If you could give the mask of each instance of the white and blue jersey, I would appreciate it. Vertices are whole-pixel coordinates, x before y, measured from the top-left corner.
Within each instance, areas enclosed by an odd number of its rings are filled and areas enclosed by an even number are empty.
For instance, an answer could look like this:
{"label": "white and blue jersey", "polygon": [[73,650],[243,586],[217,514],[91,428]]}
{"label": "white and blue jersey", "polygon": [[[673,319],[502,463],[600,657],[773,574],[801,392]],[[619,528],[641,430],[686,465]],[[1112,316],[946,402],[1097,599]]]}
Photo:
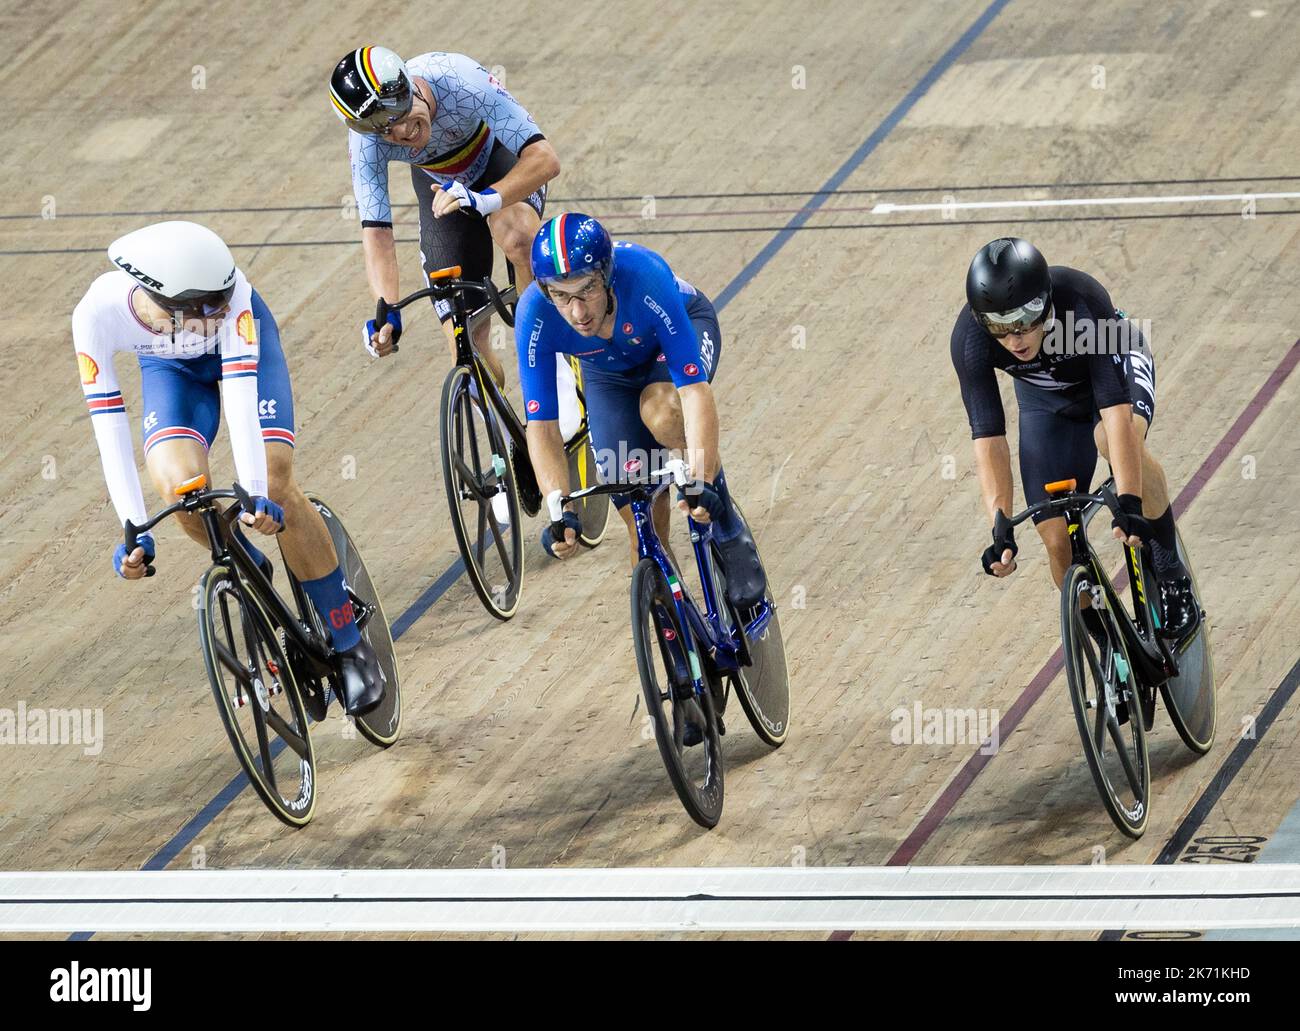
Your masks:
{"label": "white and blue jersey", "polygon": [[143,442],[146,455],[155,446],[173,440],[192,440],[208,449],[213,442],[224,402],[238,480],[253,495],[267,496],[266,443],[294,444],[293,398],[276,322],[240,270],[228,312],[214,338],[191,333],[161,334],[136,316],[131,297],[141,286],[121,269],[98,276],[74,311],[72,321],[78,371],[99,448],[107,484],[119,521],[143,522],[147,519],[126,409],[112,357],[119,351],[134,352],[141,368]]}
{"label": "white and blue jersey", "polygon": [[437,184],[451,179],[472,187],[486,169],[496,143],[517,156],[529,143],[545,138],[531,116],[493,75],[471,58],[461,54],[436,52],[420,55],[405,62],[410,74],[426,82],[435,100],[429,142],[418,152],[381,137],[348,130],[353,188],[363,226],[392,226],[388,170],[389,161],[401,161],[421,170]]}

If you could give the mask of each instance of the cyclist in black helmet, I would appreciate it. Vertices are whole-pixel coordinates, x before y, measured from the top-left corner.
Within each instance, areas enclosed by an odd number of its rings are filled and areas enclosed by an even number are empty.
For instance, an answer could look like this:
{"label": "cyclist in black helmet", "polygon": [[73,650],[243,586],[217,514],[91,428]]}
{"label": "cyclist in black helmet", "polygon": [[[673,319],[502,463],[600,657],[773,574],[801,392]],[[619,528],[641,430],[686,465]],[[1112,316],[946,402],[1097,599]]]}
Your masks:
{"label": "cyclist in black helmet", "polygon": [[[1086,273],[1063,266],[1049,267],[1039,250],[1023,239],[1001,238],[982,247],[969,267],[966,283],[967,299],[952,330],[951,351],[973,436],[978,477],[990,522],[998,510],[1011,513],[1013,484],[1004,413],[994,371],[1000,368],[1013,378],[1019,410],[1019,454],[1022,484],[1028,504],[1045,499],[1045,483],[1074,478],[1080,490],[1090,489],[1098,452],[1111,463],[1122,513],[1112,521],[1114,536],[1134,546],[1149,545],[1159,580],[1162,632],[1170,638],[1184,638],[1200,620],[1189,573],[1177,555],[1174,520],[1165,473],[1144,442],[1155,413],[1154,364],[1145,336],[1113,304],[1104,286]],[[1063,517],[1033,519],[1049,555],[1053,578],[1059,586],[1072,558]],[[1001,578],[1015,571],[1017,547],[1010,530],[1004,539],[995,539],[981,557],[985,572]]]}

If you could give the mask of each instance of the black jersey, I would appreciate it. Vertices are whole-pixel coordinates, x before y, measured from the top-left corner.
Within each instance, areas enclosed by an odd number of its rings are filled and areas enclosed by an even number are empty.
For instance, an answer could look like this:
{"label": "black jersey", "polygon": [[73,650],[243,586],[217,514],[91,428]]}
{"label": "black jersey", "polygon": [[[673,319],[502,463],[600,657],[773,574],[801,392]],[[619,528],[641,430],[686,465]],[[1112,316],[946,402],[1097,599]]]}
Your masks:
{"label": "black jersey", "polygon": [[[1025,386],[1059,392],[1080,405],[1090,399],[1097,410],[1132,402],[1123,354],[1110,353],[1089,343],[1075,347],[1073,341],[1063,341],[1063,346],[1042,348],[1033,360],[1021,362],[986,331],[966,304],[958,315],[951,336],[951,359],[957,372],[973,438],[1006,435],[1005,417],[994,369],[1001,369]],[[1071,268],[1054,265],[1051,269],[1053,319],[1067,327],[1073,327],[1077,341],[1087,325],[1092,340],[1096,340],[1096,325],[1122,321],[1104,287],[1091,276]]]}

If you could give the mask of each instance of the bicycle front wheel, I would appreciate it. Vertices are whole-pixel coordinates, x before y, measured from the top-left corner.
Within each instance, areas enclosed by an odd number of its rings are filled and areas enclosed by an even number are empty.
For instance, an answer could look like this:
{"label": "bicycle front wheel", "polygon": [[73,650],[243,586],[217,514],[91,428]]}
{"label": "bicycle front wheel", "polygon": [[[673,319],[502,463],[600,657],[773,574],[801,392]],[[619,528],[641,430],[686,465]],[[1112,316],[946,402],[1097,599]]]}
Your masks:
{"label": "bicycle front wheel", "polygon": [[[1139,698],[1139,686],[1122,636],[1100,590],[1094,594],[1094,572],[1082,565],[1073,565],[1066,575],[1061,594],[1061,625],[1065,673],[1084,753],[1104,806],[1118,829],[1135,839],[1144,833],[1149,813],[1150,775],[1146,738]],[[1091,635],[1083,616],[1089,606],[1098,613],[1106,627],[1107,641],[1103,645]]]}
{"label": "bicycle front wheel", "polygon": [[510,619],[518,608],[524,569],[524,551],[519,498],[512,464],[503,434],[489,405],[479,398],[470,369],[456,365],[445,380],[441,412],[441,455],[445,486],[455,538],[471,584],[488,613],[501,620]]}
{"label": "bicycle front wheel", "polygon": [[238,759],[258,795],[277,817],[292,827],[303,827],[312,819],[316,797],[316,774],[307,718],[291,666],[282,649],[279,636],[253,596],[239,588],[233,571],[216,565],[206,572],[199,584],[199,634],[204,663],[226,732]]}
{"label": "bicycle front wheel", "polygon": [[[690,816],[703,827],[712,828],[719,822],[723,806],[723,767],[718,724],[711,691],[695,692],[694,679],[701,674],[698,658],[693,654],[690,635],[679,619],[669,584],[655,560],[644,557],[634,569],[631,591],[631,607],[634,647],[644,696],[660,754],[679,799]],[[693,745],[685,743],[692,732],[701,739]]]}

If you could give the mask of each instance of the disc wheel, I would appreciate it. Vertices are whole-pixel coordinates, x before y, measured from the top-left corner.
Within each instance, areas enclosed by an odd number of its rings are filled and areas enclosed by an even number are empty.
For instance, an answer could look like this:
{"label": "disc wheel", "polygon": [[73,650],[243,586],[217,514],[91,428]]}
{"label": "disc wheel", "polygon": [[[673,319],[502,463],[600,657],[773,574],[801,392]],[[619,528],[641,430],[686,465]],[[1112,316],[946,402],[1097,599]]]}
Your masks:
{"label": "disc wheel", "polygon": [[[364,737],[375,745],[386,748],[394,743],[400,735],[402,712],[400,677],[390,625],[384,612],[379,594],[357,547],[338,514],[316,495],[308,493],[307,497],[321,515],[333,541],[356,616],[358,630],[374,652],[384,677],[384,696],[378,706],[364,714],[353,718],[357,728]],[[323,634],[323,627],[313,606],[308,602],[305,608],[316,621],[317,631]]]}
{"label": "disc wheel", "polygon": [[[578,541],[588,547],[595,547],[604,539],[612,506],[609,495],[597,494],[580,499],[573,504],[581,523]],[[584,434],[579,440],[567,445],[570,488],[575,490],[592,486],[600,482],[597,464],[589,436]]]}
{"label": "disc wheel", "polygon": [[[738,628],[743,637],[741,655],[749,661],[729,675],[736,694],[753,729],[766,744],[778,748],[788,737],[790,709],[789,679],[783,638],[777,609],[769,581],[764,595],[771,616],[761,630],[752,635],[744,633],[744,628],[754,623],[760,611],[760,606],[741,614],[726,600],[725,579],[719,549],[712,545],[712,564],[714,575],[714,590],[720,607],[726,614],[723,629]],[[743,512],[732,499],[736,513],[749,530]]]}
{"label": "disc wheel", "polygon": [[[1174,651],[1179,671],[1178,676],[1170,678],[1161,685],[1161,692],[1174,727],[1185,745],[1197,755],[1206,754],[1213,746],[1217,724],[1217,694],[1212,656],[1208,618],[1202,608],[1200,624],[1189,638],[1176,644]],[[1191,575],[1198,606],[1201,598],[1200,590],[1180,534],[1177,538],[1178,554]],[[1153,623],[1159,624],[1159,613],[1154,599],[1148,597],[1148,605],[1152,606]]]}

